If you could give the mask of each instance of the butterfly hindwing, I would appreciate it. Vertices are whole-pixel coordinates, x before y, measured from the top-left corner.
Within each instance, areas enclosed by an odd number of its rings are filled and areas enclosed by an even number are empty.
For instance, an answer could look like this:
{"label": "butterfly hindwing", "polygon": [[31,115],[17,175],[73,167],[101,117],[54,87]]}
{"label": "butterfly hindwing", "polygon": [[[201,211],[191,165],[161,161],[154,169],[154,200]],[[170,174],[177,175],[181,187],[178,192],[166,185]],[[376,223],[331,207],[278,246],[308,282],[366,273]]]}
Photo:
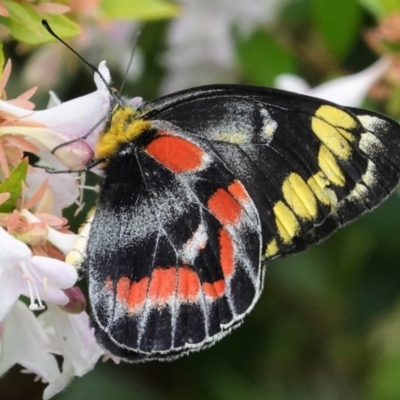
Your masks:
{"label": "butterfly hindwing", "polygon": [[128,142],[107,164],[105,180],[93,221],[85,258],[85,267],[88,271],[90,298],[93,310],[92,317],[98,340],[115,354],[129,361],[169,358],[203,346],[226,334],[233,326],[237,325],[259,297],[262,283],[262,273],[260,265],[261,249],[261,232],[257,211],[245,188],[217,157],[205,142],[164,122],[154,122],[148,130],[142,133],[139,143]]}

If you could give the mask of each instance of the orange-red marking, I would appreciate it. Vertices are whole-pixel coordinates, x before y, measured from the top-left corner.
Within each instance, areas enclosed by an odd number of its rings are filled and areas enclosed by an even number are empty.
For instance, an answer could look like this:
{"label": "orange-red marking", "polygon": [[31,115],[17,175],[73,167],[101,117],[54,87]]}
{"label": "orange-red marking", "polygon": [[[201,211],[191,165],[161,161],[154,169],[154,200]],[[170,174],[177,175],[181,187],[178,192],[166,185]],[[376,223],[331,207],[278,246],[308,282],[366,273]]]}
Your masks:
{"label": "orange-red marking", "polygon": [[127,297],[129,293],[130,285],[130,281],[128,277],[122,277],[118,280],[117,285],[117,300],[121,302],[125,302],[127,301]]}
{"label": "orange-red marking", "polygon": [[237,200],[241,203],[243,203],[249,200],[249,197],[244,187],[239,180],[235,180],[232,184],[228,186],[228,190],[234,197]]}
{"label": "orange-red marking", "polygon": [[190,302],[194,302],[196,299],[200,290],[200,283],[197,274],[193,271],[187,268],[179,268],[178,273],[178,288],[177,292],[181,300]]}
{"label": "orange-red marking", "polygon": [[219,232],[219,237],[220,257],[221,265],[223,274],[226,280],[228,278],[232,275],[234,268],[234,248],[232,239],[229,233],[223,228]]}
{"label": "orange-red marking", "polygon": [[167,301],[175,293],[176,279],[176,268],[163,269],[161,268],[157,268],[153,271],[150,283],[149,294],[150,298],[157,303],[161,304]]}
{"label": "orange-red marking", "polygon": [[202,286],[203,289],[205,294],[210,297],[214,299],[218,298],[218,297],[223,295],[225,291],[226,285],[224,280],[219,280],[219,281],[212,283],[203,283]]}
{"label": "orange-red marking", "polygon": [[189,172],[200,168],[203,163],[204,152],[196,145],[182,138],[171,136],[161,136],[153,140],[146,148],[146,152],[167,168],[176,173]]}
{"label": "orange-red marking", "polygon": [[149,281],[149,277],[144,277],[146,278],[143,278],[139,281],[132,284],[130,288],[129,293],[127,297],[127,304],[129,311],[133,311],[142,305],[145,301],[148,285]]}
{"label": "orange-red marking", "polygon": [[232,224],[236,222],[240,215],[241,211],[241,207],[237,201],[224,189],[219,188],[209,199],[208,202],[208,207],[217,219],[224,225]]}

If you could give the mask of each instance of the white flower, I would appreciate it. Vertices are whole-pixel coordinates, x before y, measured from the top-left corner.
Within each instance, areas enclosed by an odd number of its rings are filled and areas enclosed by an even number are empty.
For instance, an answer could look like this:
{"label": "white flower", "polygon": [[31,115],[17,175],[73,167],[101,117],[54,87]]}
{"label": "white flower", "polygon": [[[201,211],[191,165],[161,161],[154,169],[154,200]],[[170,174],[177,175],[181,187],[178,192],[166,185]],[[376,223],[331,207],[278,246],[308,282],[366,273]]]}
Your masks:
{"label": "white flower", "polygon": [[[77,278],[76,270],[67,263],[48,257],[33,256],[28,246],[13,237],[0,227],[0,241],[1,245],[0,260],[0,376],[15,364],[19,364],[49,383],[44,392],[43,399],[49,399],[62,390],[74,376],[81,376],[90,371],[104,352],[97,344],[93,331],[89,326],[89,318],[86,312],[81,312],[85,306],[85,299],[78,288],[71,288]],[[47,239],[65,253],[70,250],[76,235],[63,234],[47,226],[48,232]],[[25,209],[20,213],[32,223],[39,222],[38,218]],[[30,297],[29,309],[18,299],[21,294]],[[59,370],[54,354],[63,356],[62,371]],[[48,309],[37,318],[32,311],[44,309],[44,300]],[[62,308],[57,305],[68,305]],[[75,314],[65,312],[66,309]]]}
{"label": "white flower", "polygon": [[58,307],[52,304],[48,304],[48,310],[42,314],[39,318],[40,323],[44,326],[50,339],[52,351],[56,354],[63,355],[62,373],[47,386],[44,392],[44,398],[50,398],[62,390],[74,376],[82,376],[92,370],[98,360],[104,353],[97,343],[92,329],[89,328],[89,318],[86,312],[79,313],[74,315],[64,312]]}
{"label": "white flower", "polygon": [[390,64],[389,59],[380,59],[365,70],[355,74],[331,80],[312,89],[303,78],[290,74],[283,74],[278,76],[275,81],[275,85],[277,88],[328,100],[346,106],[355,107],[360,106],[370,88],[387,70]]}
{"label": "white flower", "polygon": [[48,351],[50,347],[50,341],[44,329],[31,311],[21,301],[17,301],[13,306],[6,318],[0,324],[0,377],[9,370],[14,364],[18,364],[42,378],[48,382],[52,382],[59,378],[60,374],[56,360]]}
{"label": "white flower", "polygon": [[26,296],[30,298],[30,303],[29,308],[32,310],[44,309],[43,301],[49,301],[53,303],[63,305],[67,304],[69,300],[67,295],[62,290],[73,286],[77,278],[76,270],[70,265],[64,262],[51,258],[39,256],[33,256],[28,246],[13,237],[0,227],[0,241],[1,245],[0,258],[0,322],[4,319],[18,299],[22,295]]}
{"label": "white flower", "polygon": [[[75,202],[80,194],[77,184],[77,174],[70,173],[58,174],[47,173],[45,169],[32,167],[29,171],[26,181],[27,186],[24,194],[26,198],[31,197],[38,187],[46,180],[48,180],[48,185],[51,190],[52,199],[50,199],[52,205],[51,210],[48,210],[52,215],[61,217],[62,213],[62,210]],[[44,159],[46,165],[49,165],[56,170],[64,170],[65,166],[54,157],[52,157],[51,161],[47,161],[49,153],[41,152],[38,155],[43,162]]]}
{"label": "white flower", "polygon": [[168,73],[164,81],[161,89],[164,94],[193,86],[218,82],[227,82],[235,80],[235,57],[232,30],[235,23],[239,29],[239,33],[247,33],[260,23],[267,23],[275,18],[277,10],[284,3],[276,0],[249,0],[245,2],[236,2],[228,0],[181,0],[183,7],[182,17],[176,19],[171,23],[168,34],[169,51],[165,54],[165,63],[168,69]]}
{"label": "white flower", "polygon": [[[10,122],[0,127],[0,135],[11,134],[22,135],[32,138],[43,145],[46,149],[51,151],[57,146],[81,137],[94,129],[86,140],[80,140],[61,147],[55,153],[56,157],[62,161],[65,166],[72,169],[83,168],[93,156],[93,151],[98,135],[102,128],[110,106],[110,92],[106,85],[96,72],[94,79],[98,89],[94,92],[70,101],[56,105],[46,110],[34,111],[19,107],[4,101],[0,100],[0,116],[6,117]],[[104,61],[99,66],[99,71],[106,82],[110,82],[110,73]]]}

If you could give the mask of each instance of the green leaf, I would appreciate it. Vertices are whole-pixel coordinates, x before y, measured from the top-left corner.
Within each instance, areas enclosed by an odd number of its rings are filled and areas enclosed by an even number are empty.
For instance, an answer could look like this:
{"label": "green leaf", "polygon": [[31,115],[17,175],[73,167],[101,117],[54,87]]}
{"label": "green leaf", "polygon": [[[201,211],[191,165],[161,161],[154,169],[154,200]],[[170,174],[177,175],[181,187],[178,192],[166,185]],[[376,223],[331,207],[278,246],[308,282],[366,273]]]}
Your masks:
{"label": "green leaf", "polygon": [[[32,45],[41,44],[54,40],[54,38],[46,31],[41,22],[44,17],[26,4],[21,4],[8,1],[4,1],[9,11],[9,18],[1,18],[1,22],[8,27],[13,38],[21,42]],[[62,38],[74,37],[80,33],[80,29],[78,25],[63,15],[46,15],[46,18],[54,31]]]}
{"label": "green leaf", "polygon": [[263,31],[259,30],[246,40],[241,40],[237,45],[237,55],[245,77],[250,83],[266,86],[272,86],[277,75],[284,73],[291,73],[295,72],[295,63],[293,57],[281,46],[275,41],[273,37]]}
{"label": "green leaf", "polygon": [[9,14],[8,18],[13,21],[25,26],[33,32],[37,31],[39,29],[35,25],[35,20],[31,16],[28,10],[28,4],[20,4],[15,2],[9,1],[3,1],[8,10]]}
{"label": "green leaf", "polygon": [[145,0],[147,1],[139,0],[121,1],[109,0],[101,0],[100,8],[106,18],[127,19],[150,20],[169,18],[179,15],[181,9],[180,7],[165,0]]}
{"label": "green leaf", "polygon": [[362,9],[356,0],[337,0],[333,1],[319,0],[313,1],[316,26],[319,32],[323,37],[330,50],[335,58],[340,59],[345,55],[354,43],[360,33],[360,26],[362,19]]}
{"label": "green leaf", "polygon": [[26,180],[28,165],[28,161],[24,159],[10,174],[10,176],[0,183],[0,193],[4,193],[6,192],[10,193],[10,197],[7,201],[0,205],[0,212],[10,212],[14,210],[16,201],[20,198],[22,191],[22,182]]}
{"label": "green leaf", "polygon": [[358,0],[361,5],[378,18],[400,11],[400,4],[399,0]]}

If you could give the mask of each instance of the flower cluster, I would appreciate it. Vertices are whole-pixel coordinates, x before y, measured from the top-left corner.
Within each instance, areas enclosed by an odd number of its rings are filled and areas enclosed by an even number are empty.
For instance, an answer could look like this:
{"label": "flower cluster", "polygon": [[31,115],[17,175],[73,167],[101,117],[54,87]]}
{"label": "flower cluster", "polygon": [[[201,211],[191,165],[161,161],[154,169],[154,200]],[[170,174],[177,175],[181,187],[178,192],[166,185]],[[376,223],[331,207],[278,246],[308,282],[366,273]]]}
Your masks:
{"label": "flower cluster", "polygon": [[[30,99],[36,89],[31,89],[15,99],[6,100],[4,89],[11,70],[11,63],[7,62],[0,84],[0,138],[0,377],[15,364],[21,365],[26,372],[32,372],[48,384],[43,397],[48,399],[63,389],[73,376],[81,376],[91,370],[103,352],[96,342],[85,311],[85,297],[76,285],[77,271],[63,260],[73,245],[77,236],[68,231],[67,221],[62,216],[62,210],[72,204],[81,202],[80,177],[77,173],[55,174],[48,173],[46,167],[58,170],[78,170],[84,167],[93,156],[93,147],[97,131],[84,140],[73,141],[88,132],[96,121],[101,121],[107,113],[110,101],[109,90],[99,76],[95,76],[97,90],[90,94],[62,104],[53,93],[48,109],[41,111],[33,111],[34,106]],[[107,83],[111,78],[104,62],[98,68]],[[35,166],[29,165],[26,154],[34,154],[40,161]],[[55,355],[62,356],[62,365],[59,369]],[[54,153],[50,151],[60,145]]]}

